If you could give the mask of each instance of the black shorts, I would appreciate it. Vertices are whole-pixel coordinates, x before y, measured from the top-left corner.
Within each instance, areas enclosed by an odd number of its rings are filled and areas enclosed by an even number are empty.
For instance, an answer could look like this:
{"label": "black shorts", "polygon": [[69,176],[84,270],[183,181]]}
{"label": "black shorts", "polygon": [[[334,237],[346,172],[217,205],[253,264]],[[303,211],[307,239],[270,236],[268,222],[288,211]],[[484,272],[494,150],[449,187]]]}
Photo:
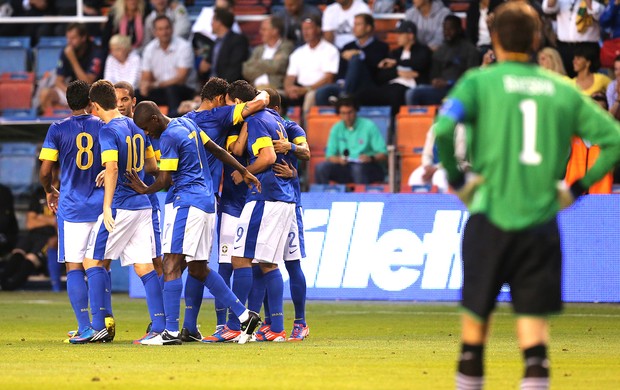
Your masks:
{"label": "black shorts", "polygon": [[506,283],[510,285],[512,302],[515,313],[525,315],[543,316],[561,311],[562,307],[561,292],[561,277],[562,258],[559,232],[556,219],[535,227],[518,231],[504,231],[491,223],[485,215],[477,214],[470,217],[465,228],[462,245],[463,273],[462,306],[485,322],[493,310],[502,285]]}

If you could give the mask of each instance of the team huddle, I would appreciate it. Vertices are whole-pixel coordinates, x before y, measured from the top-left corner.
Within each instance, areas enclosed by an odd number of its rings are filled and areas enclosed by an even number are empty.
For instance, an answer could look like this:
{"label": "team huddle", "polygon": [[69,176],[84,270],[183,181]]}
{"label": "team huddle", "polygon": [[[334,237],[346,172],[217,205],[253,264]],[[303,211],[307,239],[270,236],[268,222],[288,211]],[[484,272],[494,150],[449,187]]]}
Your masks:
{"label": "team huddle", "polygon": [[[280,117],[281,98],[275,90],[258,91],[245,81],[228,82],[212,77],[201,90],[201,107],[179,118],[168,118],[154,102],[145,101],[135,105],[134,91],[129,83],[100,80],[91,85],[78,80],[70,84],[65,95],[73,114],[69,118],[51,125],[42,147],[40,180],[46,192],[48,205],[58,216],[59,261],[66,263],[68,295],[78,323],[77,330],[69,332],[68,343],[112,342],[115,335],[115,323],[112,309],[110,260],[120,259],[123,266],[132,265],[143,283],[151,322],[145,335],[133,343],[145,345],[173,345],[190,342],[302,341],[310,332],[305,320],[306,281],[299,262],[305,255],[299,181],[297,175],[298,159],[308,160],[310,155],[305,132],[298,124]],[[203,337],[198,328],[198,318],[205,286],[215,298],[217,325],[212,336]],[[290,275],[291,295],[295,308],[295,322],[288,340],[284,328],[282,262]],[[211,272],[208,265],[216,231],[219,242],[218,272]],[[179,323],[183,285],[181,276],[186,267],[188,272],[185,287],[185,311],[182,327]],[[161,228],[159,201],[155,193],[168,188]],[[60,189],[53,187],[54,172],[60,167]],[[264,304],[264,323],[258,314]]]}

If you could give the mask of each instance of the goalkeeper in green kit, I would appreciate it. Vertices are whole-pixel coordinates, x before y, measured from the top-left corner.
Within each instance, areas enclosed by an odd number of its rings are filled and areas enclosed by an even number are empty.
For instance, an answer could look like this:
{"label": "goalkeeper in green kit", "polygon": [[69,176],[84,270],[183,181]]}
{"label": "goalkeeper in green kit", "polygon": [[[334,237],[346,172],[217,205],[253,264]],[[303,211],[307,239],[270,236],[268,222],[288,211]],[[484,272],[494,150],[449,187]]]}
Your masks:
{"label": "goalkeeper in green kit", "polygon": [[[481,389],[484,381],[483,352],[488,333],[490,315],[495,307],[496,298],[504,282],[510,285],[513,309],[517,316],[517,336],[526,366],[520,389],[547,389],[549,385],[549,365],[547,347],[549,338],[547,316],[561,311],[561,274],[562,256],[556,215],[561,207],[566,207],[611,169],[620,157],[620,127],[613,118],[598,107],[588,98],[558,77],[530,62],[530,53],[537,48],[540,35],[540,19],[535,10],[524,2],[508,2],[496,9],[494,21],[490,28],[497,64],[467,72],[451,91],[441,110],[434,128],[439,155],[453,189],[469,208],[471,214],[464,231],[462,246],[463,271],[462,305],[464,310],[462,318],[461,351],[456,379],[456,389]],[[583,178],[567,189],[559,187],[557,182],[562,177],[573,134],[601,147],[600,157]],[[467,179],[458,169],[454,153],[454,127],[459,121],[468,125],[467,149],[473,175]]]}

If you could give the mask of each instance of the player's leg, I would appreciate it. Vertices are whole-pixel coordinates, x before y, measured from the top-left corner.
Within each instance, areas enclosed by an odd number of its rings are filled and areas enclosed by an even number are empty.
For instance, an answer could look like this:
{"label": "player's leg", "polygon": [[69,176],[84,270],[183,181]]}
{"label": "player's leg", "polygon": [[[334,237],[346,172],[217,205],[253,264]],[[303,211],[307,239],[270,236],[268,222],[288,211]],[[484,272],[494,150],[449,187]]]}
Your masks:
{"label": "player's leg", "polygon": [[203,299],[204,289],[204,281],[206,277],[207,262],[194,260],[187,263],[188,272],[185,287],[185,310],[183,326],[181,332],[181,338],[183,342],[201,341],[203,337],[198,329],[197,321]]}
{"label": "player's leg", "polygon": [[253,277],[252,288],[249,295],[248,300],[248,309],[256,312],[260,312],[264,300],[266,295],[266,288],[264,280],[263,273],[258,263],[252,265],[252,271]]}
{"label": "player's leg", "polygon": [[160,217],[160,211],[157,209],[152,209],[152,225],[153,227],[151,243],[152,255],[152,262],[155,270],[158,276],[161,288],[163,291],[163,257],[161,240]]}
{"label": "player's leg", "polygon": [[[231,256],[236,231],[239,218],[226,213],[218,213],[217,227],[218,231],[218,246],[219,250],[218,267],[218,273],[222,278],[227,286],[231,288],[231,281],[233,272]],[[224,327],[227,321],[228,309],[223,303],[216,299],[215,301],[216,321],[216,332]]]}
{"label": "player's leg", "polygon": [[306,323],[305,312],[307,282],[301,266],[301,259],[305,257],[305,244],[302,214],[303,214],[301,206],[296,206],[295,211],[295,220],[291,227],[288,237],[288,245],[284,253],[285,265],[290,278],[289,282],[291,297],[294,305],[295,315],[293,329],[288,341],[302,341],[309,333],[309,328]]}
{"label": "player's leg", "polygon": [[106,272],[105,298],[104,305],[106,309],[106,315],[105,322],[108,329],[109,335],[112,340],[115,334],[115,322],[113,314],[112,305],[112,293],[111,270],[111,259],[107,259],[103,261],[103,266]]}

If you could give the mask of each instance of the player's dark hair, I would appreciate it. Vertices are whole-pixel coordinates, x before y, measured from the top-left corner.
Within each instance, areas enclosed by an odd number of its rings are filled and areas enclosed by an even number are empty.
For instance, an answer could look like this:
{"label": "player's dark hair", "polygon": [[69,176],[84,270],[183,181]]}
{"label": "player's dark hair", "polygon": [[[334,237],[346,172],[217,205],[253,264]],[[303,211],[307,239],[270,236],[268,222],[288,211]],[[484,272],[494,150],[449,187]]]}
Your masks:
{"label": "player's dark hair", "polygon": [[592,47],[588,45],[582,46],[576,46],[573,53],[573,57],[582,57],[589,61],[590,63],[589,67],[589,71],[592,73],[596,72],[600,67],[600,58],[597,50]]}
{"label": "player's dark hair", "polygon": [[84,36],[88,36],[88,32],[87,28],[85,24],[73,22],[73,23],[68,24],[66,28],[66,32],[73,31],[71,30],[76,30],[79,36],[84,37]]}
{"label": "player's dark hair", "polygon": [[124,81],[120,81],[114,84],[114,89],[127,89],[129,95],[132,100],[135,96],[135,91],[131,83]]}
{"label": "player's dark hair", "polygon": [[280,108],[281,106],[281,97],[278,92],[274,89],[270,88],[265,88],[264,90],[268,93],[269,97],[269,103],[267,107],[270,108],[275,109],[276,107]]}
{"label": "player's dark hair", "polygon": [[354,16],[357,18],[358,17],[363,18],[365,25],[367,25],[371,26],[374,31],[375,25],[374,19],[372,15],[367,13],[361,13]]}
{"label": "player's dark hair", "polygon": [[213,18],[223,24],[226,28],[231,29],[234,23],[234,14],[230,11],[226,9],[222,8],[215,8],[213,16]]}
{"label": "player's dark hair", "polygon": [[238,99],[243,102],[247,102],[253,100],[255,96],[256,98],[257,92],[256,88],[244,80],[238,80],[229,84],[227,91],[228,96],[232,99]]}
{"label": "player's dark hair", "polygon": [[356,112],[359,111],[359,104],[355,98],[351,96],[347,96],[341,98],[337,101],[335,106],[336,108],[336,112],[339,113],[341,107],[353,107]]}
{"label": "player's dark hair", "polygon": [[90,102],[89,95],[90,85],[84,81],[80,80],[75,80],[70,83],[67,88],[66,95],[67,102],[70,109],[74,111],[81,110],[86,108]]}
{"label": "player's dark hair", "polygon": [[533,7],[523,2],[510,2],[502,4],[496,8],[494,18],[490,30],[496,33],[500,44],[503,49],[509,52],[522,53],[528,53],[538,48],[533,47],[539,40],[541,32],[541,21],[539,16]]}
{"label": "player's dark hair", "polygon": [[90,88],[89,95],[92,102],[100,105],[105,111],[116,109],[116,95],[114,85],[110,82],[106,80],[97,80]]}
{"label": "player's dark hair", "polygon": [[216,77],[211,77],[205,84],[201,90],[201,100],[212,100],[219,96],[224,96],[226,95],[229,84],[226,80]]}

